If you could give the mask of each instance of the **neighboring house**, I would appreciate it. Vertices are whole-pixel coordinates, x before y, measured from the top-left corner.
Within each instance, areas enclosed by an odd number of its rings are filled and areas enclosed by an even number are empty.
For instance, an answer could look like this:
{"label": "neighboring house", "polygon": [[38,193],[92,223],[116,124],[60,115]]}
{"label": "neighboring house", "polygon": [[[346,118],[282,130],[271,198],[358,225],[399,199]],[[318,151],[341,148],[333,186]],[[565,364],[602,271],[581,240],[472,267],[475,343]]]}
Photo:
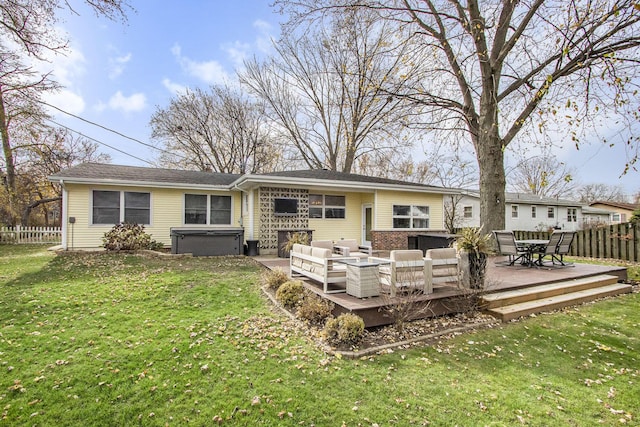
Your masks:
{"label": "neighboring house", "polygon": [[628,222],[632,216],[634,211],[640,207],[634,204],[628,203],[617,202],[603,201],[597,201],[590,204],[589,207],[596,208],[605,209],[611,212],[611,217],[610,221],[615,224]]}
{"label": "neighboring house", "polygon": [[[583,207],[580,203],[575,201],[552,198],[522,193],[513,193],[507,192],[505,203],[505,230],[522,230],[526,231],[545,230],[553,228],[572,231],[583,228],[584,215]],[[480,223],[480,207],[479,192],[475,191],[463,190],[463,195],[457,207],[460,214],[459,227],[478,227]],[[600,219],[608,216],[608,212],[598,214],[592,211],[589,218],[596,214]]]}
{"label": "neighboring house", "polygon": [[608,225],[612,223],[611,219],[614,213],[611,210],[596,208],[589,206],[583,206],[582,209],[583,224],[583,228],[588,228],[596,226],[604,225]]}
{"label": "neighboring house", "polygon": [[61,184],[63,192],[62,212],[63,240],[62,246],[66,249],[102,247],[102,237],[114,224],[125,221],[142,224],[154,240],[171,245],[171,229],[241,230],[246,241],[259,240],[261,253],[276,253],[281,244],[279,240],[284,230],[312,230],[313,239],[356,239],[362,244],[370,244],[375,249],[406,248],[409,235],[427,231],[443,231],[443,195],[455,192],[450,189],[386,179],[321,170],[290,171],[277,173],[240,175],[87,163],[60,172],[50,177],[51,181]]}

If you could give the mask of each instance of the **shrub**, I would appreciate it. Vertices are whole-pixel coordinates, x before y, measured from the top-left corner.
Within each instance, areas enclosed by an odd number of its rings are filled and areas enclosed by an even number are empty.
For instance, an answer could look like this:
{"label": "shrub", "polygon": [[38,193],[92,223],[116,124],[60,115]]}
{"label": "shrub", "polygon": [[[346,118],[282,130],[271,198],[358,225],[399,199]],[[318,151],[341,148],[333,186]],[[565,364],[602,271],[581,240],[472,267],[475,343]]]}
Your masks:
{"label": "shrub", "polygon": [[324,330],[325,335],[328,341],[337,344],[355,344],[364,336],[364,322],[362,318],[352,313],[344,313],[337,317],[338,318],[329,319],[326,324]]}
{"label": "shrub", "polygon": [[144,249],[149,249],[156,250],[162,247],[162,244],[151,239],[151,236],[144,231],[144,225],[125,223],[116,224],[111,230],[105,233],[102,239],[104,248],[109,251],[137,250]]}
{"label": "shrub", "polygon": [[286,272],[279,268],[274,268],[276,269],[266,271],[262,274],[261,281],[263,285],[269,288],[277,291],[282,284],[290,280]]}
{"label": "shrub", "polygon": [[284,307],[288,308],[292,308],[299,304],[303,297],[304,293],[304,287],[301,281],[295,280],[289,280],[281,285],[276,292],[276,298]]}
{"label": "shrub", "polygon": [[298,317],[310,324],[315,325],[322,325],[327,318],[330,317],[333,309],[333,305],[332,303],[313,294],[309,293],[304,298],[297,312]]}

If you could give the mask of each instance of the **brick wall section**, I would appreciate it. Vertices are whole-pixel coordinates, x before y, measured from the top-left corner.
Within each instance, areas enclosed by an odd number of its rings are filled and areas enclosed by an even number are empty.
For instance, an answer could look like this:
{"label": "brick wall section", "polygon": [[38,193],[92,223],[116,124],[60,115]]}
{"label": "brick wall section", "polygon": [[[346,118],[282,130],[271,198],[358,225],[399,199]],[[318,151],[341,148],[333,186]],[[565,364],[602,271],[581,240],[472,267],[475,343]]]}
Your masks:
{"label": "brick wall section", "polygon": [[415,230],[408,230],[406,231],[372,231],[372,247],[376,250],[385,250],[408,249],[408,236],[417,234]]}

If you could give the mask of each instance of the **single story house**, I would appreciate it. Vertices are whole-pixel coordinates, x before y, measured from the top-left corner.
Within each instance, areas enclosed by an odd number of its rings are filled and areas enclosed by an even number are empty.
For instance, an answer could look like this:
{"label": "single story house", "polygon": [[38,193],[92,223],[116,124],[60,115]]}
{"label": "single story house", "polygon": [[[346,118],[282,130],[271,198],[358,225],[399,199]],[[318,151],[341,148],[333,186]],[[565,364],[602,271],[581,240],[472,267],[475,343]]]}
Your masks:
{"label": "single story house", "polygon": [[[507,192],[505,196],[505,230],[540,231],[547,230],[552,228],[570,231],[582,229],[586,223],[598,220],[608,224],[609,211],[589,209],[585,216],[584,207],[579,202],[568,200],[540,196],[531,194]],[[480,205],[479,192],[471,190],[462,190],[457,206],[460,227],[478,227],[480,223]]]}
{"label": "single story house", "polygon": [[633,212],[640,207],[639,205],[629,203],[606,201],[597,201],[590,204],[590,207],[595,208],[603,209],[607,210],[611,212],[611,217],[610,221],[615,224],[624,223],[628,222],[633,215]]}
{"label": "single story house", "polygon": [[153,239],[169,247],[177,233],[187,230],[239,231],[245,241],[259,241],[260,254],[276,254],[281,246],[283,233],[298,230],[310,230],[314,239],[357,239],[359,243],[378,249],[406,248],[409,235],[427,231],[442,231],[444,227],[444,195],[455,193],[455,190],[401,181],[323,170],[305,170],[243,175],[90,163],[83,163],[49,177],[50,181],[60,184],[62,188],[62,246],[66,249],[97,248],[102,246],[102,238],[117,222],[132,222],[142,224]]}

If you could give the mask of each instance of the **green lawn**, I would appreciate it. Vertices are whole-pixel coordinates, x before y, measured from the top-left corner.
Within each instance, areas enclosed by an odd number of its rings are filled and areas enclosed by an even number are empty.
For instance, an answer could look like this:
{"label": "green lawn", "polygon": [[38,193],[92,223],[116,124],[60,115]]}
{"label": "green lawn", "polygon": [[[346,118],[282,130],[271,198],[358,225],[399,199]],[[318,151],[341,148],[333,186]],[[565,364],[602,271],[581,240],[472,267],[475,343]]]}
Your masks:
{"label": "green lawn", "polygon": [[462,335],[436,344],[353,361],[327,356],[315,346],[312,338],[272,309],[258,288],[260,268],[245,258],[158,258],[140,255],[78,254],[58,256],[37,246],[0,246],[0,425],[212,425],[369,426],[410,425],[459,426],[640,425],[640,293],[590,304],[558,314],[540,316],[494,329]]}

